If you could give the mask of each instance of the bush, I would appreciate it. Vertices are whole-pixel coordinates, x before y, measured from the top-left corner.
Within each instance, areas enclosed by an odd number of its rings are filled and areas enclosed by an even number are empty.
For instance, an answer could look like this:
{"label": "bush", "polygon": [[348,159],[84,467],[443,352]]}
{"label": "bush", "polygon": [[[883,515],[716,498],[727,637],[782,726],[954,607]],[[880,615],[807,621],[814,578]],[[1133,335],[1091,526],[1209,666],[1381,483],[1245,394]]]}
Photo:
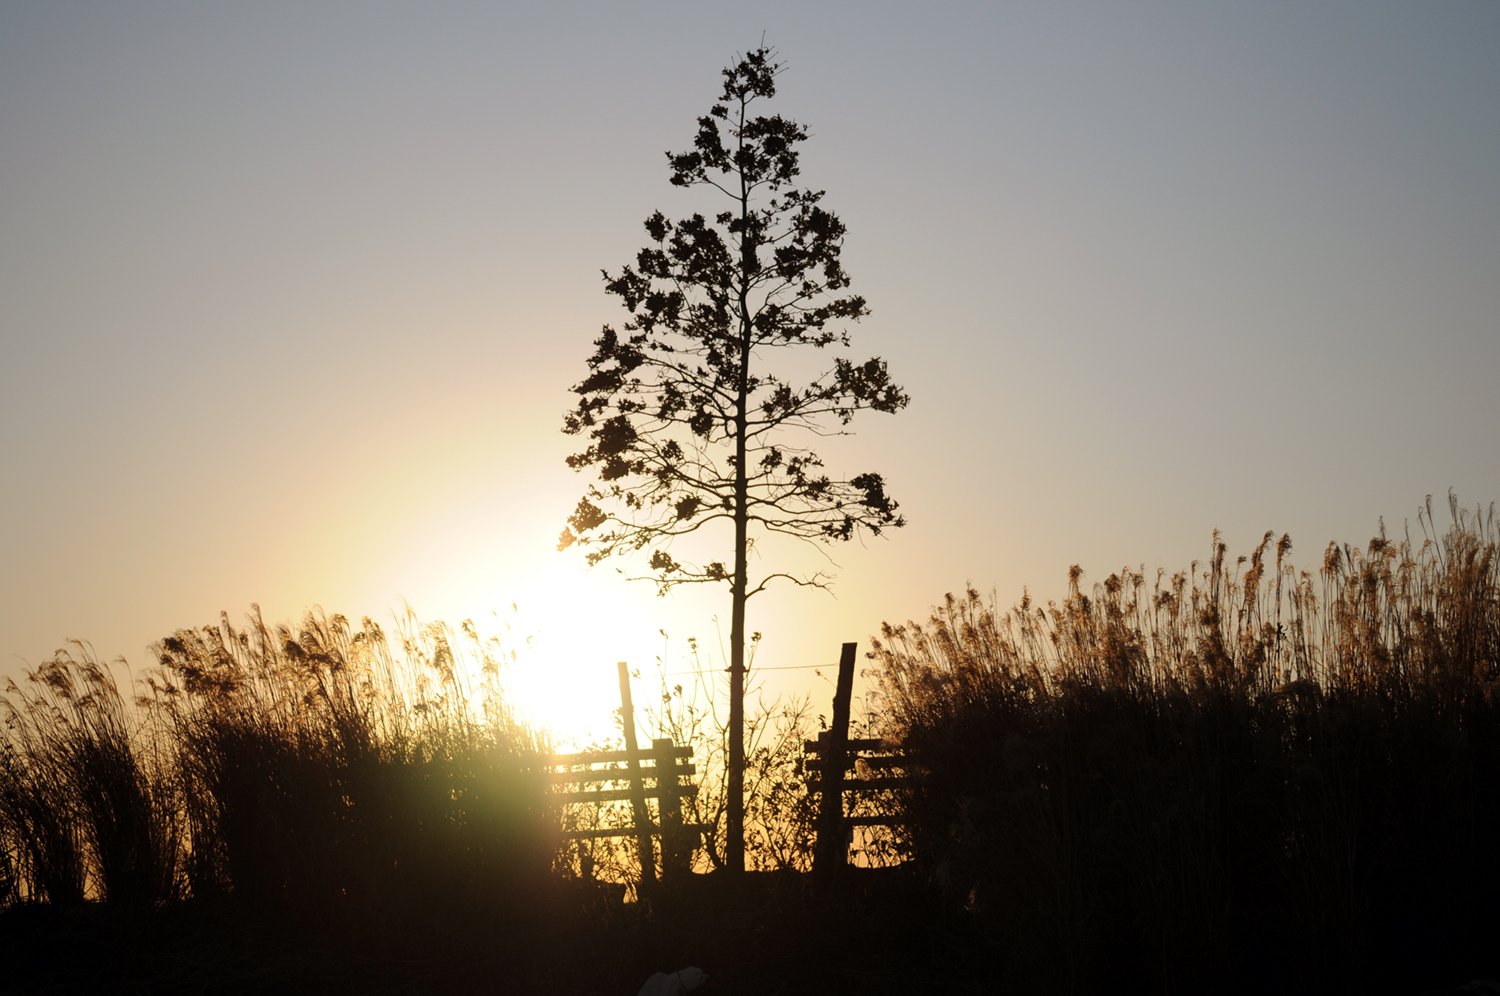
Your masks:
{"label": "bush", "polygon": [[1330,545],[1317,579],[1290,564],[1290,539],[1272,537],[1231,565],[1217,536],[1208,565],[1147,584],[1142,572],[1121,571],[1085,595],[1074,567],[1066,600],[1040,609],[1026,600],[1005,614],[973,590],[947,600],[928,623],[885,627],[875,649],[893,725],[930,775],[909,803],[916,850],[958,905],[967,907],[1002,947],[1002,972],[1024,989],[1095,989],[1125,981],[1171,992],[1213,985],[1257,989],[1401,982],[1419,986],[1473,977],[1498,920],[1491,904],[1500,876],[1490,839],[1500,830],[1500,566],[1494,517],[1465,513],[1454,504],[1452,527],[1439,537],[1425,509],[1422,544],[1376,536],[1365,551]]}

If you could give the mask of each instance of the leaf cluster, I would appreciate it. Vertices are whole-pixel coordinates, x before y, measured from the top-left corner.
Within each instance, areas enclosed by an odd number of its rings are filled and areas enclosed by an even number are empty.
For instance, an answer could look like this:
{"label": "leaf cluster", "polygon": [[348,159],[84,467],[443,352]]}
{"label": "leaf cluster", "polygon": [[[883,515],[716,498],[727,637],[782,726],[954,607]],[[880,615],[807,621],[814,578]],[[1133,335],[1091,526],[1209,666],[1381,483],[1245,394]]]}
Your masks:
{"label": "leaf cluster", "polygon": [[[782,352],[800,346],[816,351],[849,346],[848,327],[869,313],[865,298],[853,293],[841,260],[846,226],[822,204],[825,192],[797,186],[800,144],[809,137],[806,127],[779,115],[758,114],[754,105],[774,96],[781,66],[764,46],[725,70],[721,98],[700,118],[692,149],[667,155],[672,185],[712,192],[726,200],[725,210],[673,220],[657,210],[644,221],[649,242],[629,265],[603,273],[606,291],[620,300],[630,316],[619,328],[603,327],[563,429],[587,442],[567,463],[598,474],[570,518],[559,545],[587,544],[589,562],[648,548],[658,584],[730,579],[722,562],[686,565],[669,551],[674,540],[710,524],[742,517],[747,527],[810,541],[832,542],[904,524],[880,474],[868,472],[841,479],[828,473],[808,438],[843,434],[858,411],[899,412],[909,400],[879,357],[856,362],[839,356],[808,381],[775,369]],[[826,580],[778,575],[806,585]]]}

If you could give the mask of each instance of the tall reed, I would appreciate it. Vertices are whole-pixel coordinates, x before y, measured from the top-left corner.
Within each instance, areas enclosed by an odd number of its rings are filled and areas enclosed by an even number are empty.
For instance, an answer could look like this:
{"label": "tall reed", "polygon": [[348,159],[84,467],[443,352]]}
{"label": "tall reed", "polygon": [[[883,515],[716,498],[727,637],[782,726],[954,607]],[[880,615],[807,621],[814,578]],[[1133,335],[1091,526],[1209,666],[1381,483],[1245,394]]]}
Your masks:
{"label": "tall reed", "polygon": [[188,878],[195,895],[232,893],[256,905],[309,905],[354,899],[399,902],[449,889],[453,905],[480,901],[485,889],[507,889],[547,868],[557,843],[546,810],[537,736],[513,719],[500,694],[496,653],[467,622],[457,636],[442,625],[420,625],[408,616],[397,632],[398,651],[379,625],[366,618],[357,629],[342,616],[311,613],[298,628],[268,626],[256,611],[243,629],[222,618],[218,626],[178,632],[158,645],[160,670],[148,679],[150,707],[162,717],[178,748],[190,842]]}
{"label": "tall reed", "polygon": [[1435,967],[1475,963],[1497,921],[1489,899],[1500,886],[1500,860],[1489,842],[1500,830],[1500,537],[1493,512],[1467,511],[1450,499],[1450,525],[1439,533],[1428,502],[1418,517],[1420,539],[1379,534],[1363,549],[1331,543],[1315,574],[1292,564],[1290,538],[1269,533],[1250,553],[1232,560],[1216,533],[1208,560],[1176,574],[1121,570],[1085,592],[1075,566],[1065,599],[1040,607],[1026,599],[1005,613],[973,589],[945,601],[925,624],[885,627],[874,650],[893,731],[931,772],[911,804],[915,846],[952,897],[996,933],[1010,979],[1023,987],[1091,989],[1122,978],[1157,989],[1347,985],[1354,979],[1431,985]]}
{"label": "tall reed", "polygon": [[179,897],[227,897],[246,907],[317,912],[354,905],[395,911],[417,902],[452,910],[494,906],[510,891],[529,888],[547,873],[559,843],[538,758],[545,744],[511,715],[498,685],[504,649],[466,621],[457,632],[406,616],[390,635],[368,618],[355,628],[345,617],[312,612],[297,627],[268,625],[256,609],[242,627],[222,617],[217,626],[180,630],[156,645],[157,665],[139,679],[134,704],[122,696],[111,669],[82,644],[47,661],[0,697],[7,728],[0,757],[0,902],[40,901],[73,906],[94,898],[118,905],[152,905]]}
{"label": "tall reed", "polygon": [[177,815],[179,792],[159,729],[131,713],[109,668],[85,644],[61,651],[30,674],[25,688],[9,681],[1,702],[7,734],[0,760],[4,781],[0,791],[0,834],[8,851],[12,897],[75,906],[91,894],[115,905],[146,906],[172,899],[179,893],[180,825]]}

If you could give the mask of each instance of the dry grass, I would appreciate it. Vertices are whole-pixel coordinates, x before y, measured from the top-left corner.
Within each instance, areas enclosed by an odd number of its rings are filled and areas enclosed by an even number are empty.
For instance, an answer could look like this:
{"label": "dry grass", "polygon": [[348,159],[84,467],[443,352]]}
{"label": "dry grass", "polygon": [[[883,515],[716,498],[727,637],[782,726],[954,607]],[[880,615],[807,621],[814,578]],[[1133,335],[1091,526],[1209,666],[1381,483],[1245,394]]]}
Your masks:
{"label": "dry grass", "polygon": [[911,804],[917,850],[957,904],[988,925],[1000,945],[1003,975],[1024,989],[1090,990],[1121,978],[1152,989],[1345,987],[1361,981],[1433,986],[1446,971],[1478,973],[1496,921],[1492,899],[1500,885],[1500,854],[1491,843],[1500,828],[1500,536],[1493,513],[1468,512],[1453,502],[1449,527],[1439,534],[1428,505],[1419,517],[1422,539],[1375,537],[1364,550],[1330,544],[1317,574],[1294,567],[1289,538],[1270,535],[1248,555],[1231,561],[1217,535],[1208,562],[1172,576],[1124,570],[1084,593],[1075,567],[1066,600],[1040,608],[1024,601],[1005,613],[973,590],[947,601],[926,624],[886,627],[876,649],[893,728],[932,773]]}
{"label": "dry grass", "polygon": [[398,635],[399,648],[368,618],[356,630],[342,617],[309,616],[298,630],[267,627],[256,614],[242,631],[229,625],[180,632],[159,644],[161,670],[150,678],[149,706],[170,731],[179,758],[189,836],[188,882],[195,896],[230,893],[255,905],[294,905],[305,910],[332,903],[392,908],[445,888],[455,906],[481,902],[487,890],[505,891],[546,872],[558,840],[548,821],[536,737],[513,721],[498,692],[499,663],[469,626],[458,639],[444,627],[408,623]]}
{"label": "dry grass", "polygon": [[1231,562],[1216,532],[1209,561],[1174,574],[1123,569],[1084,594],[1080,567],[1070,569],[1068,598],[1042,607],[1026,599],[1006,613],[971,588],[962,599],[949,595],[927,624],[886,625],[876,654],[884,664],[886,700],[902,716],[915,716],[936,703],[935,682],[955,704],[969,696],[998,694],[1000,677],[1011,693],[1045,698],[1073,686],[1123,690],[1154,696],[1216,688],[1244,698],[1270,694],[1374,695],[1395,706],[1420,699],[1453,711],[1496,694],[1500,645],[1496,600],[1500,587],[1499,532],[1493,511],[1467,511],[1450,498],[1451,527],[1439,534],[1429,502],[1418,516],[1423,538],[1391,540],[1383,529],[1365,548],[1329,543],[1317,574],[1300,569],[1290,560],[1291,538],[1268,532],[1257,548]]}
{"label": "dry grass", "polygon": [[[3,695],[6,730],[0,761],[0,903],[18,914],[85,918],[118,909],[145,925],[188,909],[228,911],[217,944],[242,935],[243,917],[275,926],[282,955],[302,944],[329,978],[453,979],[479,944],[486,974],[553,992],[618,989],[619,973],[567,955],[589,949],[643,976],[677,953],[652,939],[696,945],[755,985],[773,981],[754,966],[826,957],[818,979],[902,991],[920,967],[936,991],[1096,991],[1110,986],[1164,991],[1434,988],[1500,972],[1492,952],[1500,862],[1500,530],[1494,516],[1452,506],[1445,529],[1423,508],[1416,538],[1378,535],[1363,549],[1331,544],[1313,572],[1294,566],[1289,538],[1272,536],[1233,561],[1216,535],[1208,560],[1177,574],[1125,570],[1086,590],[1076,567],[1063,601],[1002,610],[975,591],[948,598],[927,623],[886,627],[874,650],[884,692],[867,723],[902,740],[930,774],[906,800],[910,832],[867,844],[872,863],[916,857],[892,890],[876,879],[832,900],[807,892],[815,810],[797,765],[814,723],[807,704],[763,703],[750,724],[750,862],[761,884],[696,879],[656,911],[600,905],[600,893],[569,878],[634,878],[630,838],[565,850],[561,824],[629,818],[612,811],[563,814],[548,805],[537,737],[513,720],[499,688],[503,648],[473,631],[402,620],[390,634],[371,621],[312,614],[295,627],[227,621],[165,638],[132,703],[86,646],[57,655]],[[694,744],[700,791],[684,818],[713,827],[697,862],[703,870],[721,864],[725,743],[709,680],[680,687],[663,676],[644,734]],[[879,952],[827,951],[805,936],[842,909],[859,922],[828,937],[880,936]],[[234,965],[273,963],[229,944]],[[200,982],[227,969],[210,958]]]}
{"label": "dry grass", "polygon": [[0,794],[0,834],[8,857],[6,883],[12,899],[41,899],[63,906],[76,905],[92,894],[115,905],[138,906],[162,902],[178,895],[176,872],[180,841],[175,809],[178,788],[157,731],[149,722],[133,722],[110,671],[85,644],[76,644],[32,672],[24,688],[10,682],[1,701],[7,732],[3,756],[4,784]]}
{"label": "dry grass", "polygon": [[546,875],[559,844],[537,761],[542,745],[510,716],[499,694],[497,649],[466,624],[460,634],[406,619],[394,641],[369,619],[356,629],[342,616],[309,615],[298,628],[268,626],[256,612],[243,628],[229,623],[178,632],[157,645],[158,666],[140,680],[134,709],[124,700],[109,669],[84,649],[48,661],[4,697],[7,721],[0,827],[7,899],[73,906],[93,898],[114,905],[155,905],[181,897],[229,897],[246,906],[315,912],[350,903],[390,909],[444,890],[448,906],[462,908]]}

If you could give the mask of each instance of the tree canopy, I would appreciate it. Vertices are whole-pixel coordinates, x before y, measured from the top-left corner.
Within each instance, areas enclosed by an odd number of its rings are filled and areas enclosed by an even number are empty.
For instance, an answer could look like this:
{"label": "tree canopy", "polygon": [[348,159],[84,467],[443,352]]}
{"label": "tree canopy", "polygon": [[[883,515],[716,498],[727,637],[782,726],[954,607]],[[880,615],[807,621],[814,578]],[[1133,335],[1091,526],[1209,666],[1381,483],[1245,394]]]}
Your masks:
{"label": "tree canopy", "polygon": [[[869,313],[864,297],[849,292],[850,280],[841,262],[845,225],[822,205],[824,191],[794,187],[800,171],[798,145],[808,137],[807,127],[777,115],[751,115],[751,104],[774,96],[779,66],[770,50],[760,47],[725,71],[721,99],[701,118],[692,150],[667,154],[673,186],[712,188],[729,201],[727,210],[672,221],[658,210],[644,221],[650,243],[616,273],[604,272],[606,292],[618,297],[631,315],[620,330],[605,326],[588,361],[589,375],[573,389],[580,399],[565,419],[564,432],[587,437],[587,447],[567,459],[574,469],[596,468],[598,480],[578,503],[560,543],[586,545],[591,564],[623,552],[648,551],[653,578],[664,587],[688,581],[732,581],[733,571],[726,560],[691,561],[675,552],[673,540],[716,522],[732,523],[741,510],[751,530],[817,541],[848,540],[863,528],[873,534],[904,523],[881,475],[871,472],[835,479],[805,441],[843,430],[860,409],[898,412],[909,400],[880,359],[835,358],[820,377],[796,384],[775,370],[775,352],[800,345],[820,350],[850,344],[847,326]],[[776,576],[811,584],[825,580],[773,571],[745,589],[752,596]]]}

